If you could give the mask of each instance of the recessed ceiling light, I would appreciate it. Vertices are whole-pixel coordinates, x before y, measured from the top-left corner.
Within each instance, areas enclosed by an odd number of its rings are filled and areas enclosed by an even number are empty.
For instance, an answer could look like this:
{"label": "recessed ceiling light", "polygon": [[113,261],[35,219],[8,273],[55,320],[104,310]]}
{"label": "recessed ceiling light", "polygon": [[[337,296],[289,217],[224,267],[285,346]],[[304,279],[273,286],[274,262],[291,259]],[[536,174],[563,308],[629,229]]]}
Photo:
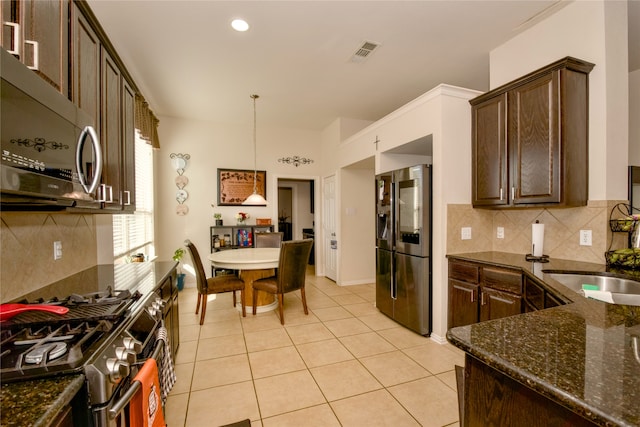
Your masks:
{"label": "recessed ceiling light", "polygon": [[241,19],[234,19],[231,24],[232,28],[236,30],[236,31],[243,32],[248,30],[249,28],[249,24],[245,21]]}

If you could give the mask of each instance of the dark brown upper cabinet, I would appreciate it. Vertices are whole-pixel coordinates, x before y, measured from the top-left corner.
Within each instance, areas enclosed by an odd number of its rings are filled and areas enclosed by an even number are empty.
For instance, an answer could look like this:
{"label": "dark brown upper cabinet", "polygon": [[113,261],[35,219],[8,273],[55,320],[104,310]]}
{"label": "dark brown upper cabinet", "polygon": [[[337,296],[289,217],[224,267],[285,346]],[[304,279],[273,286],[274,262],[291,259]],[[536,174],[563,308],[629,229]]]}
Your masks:
{"label": "dark brown upper cabinet", "polygon": [[124,67],[116,59],[117,57],[97,21],[85,4],[74,2],[72,20],[73,24],[72,99],[75,104],[93,117],[95,121],[95,127],[100,130],[100,138],[103,154],[103,165],[101,183],[97,196],[102,202],[103,209],[115,212],[125,211],[129,212],[135,210],[135,125],[134,120],[135,90],[125,77]]}
{"label": "dark brown upper cabinet", "polygon": [[2,30],[0,34],[0,43],[4,49],[15,56],[30,69],[37,73],[45,80],[63,94],[68,97],[68,76],[69,16],[70,4],[69,0],[2,0],[0,10],[0,19],[2,23]]}
{"label": "dark brown upper cabinet", "polygon": [[539,206],[585,206],[588,198],[588,75],[595,65],[578,59],[567,57],[471,100],[472,116],[472,206],[493,208]]}

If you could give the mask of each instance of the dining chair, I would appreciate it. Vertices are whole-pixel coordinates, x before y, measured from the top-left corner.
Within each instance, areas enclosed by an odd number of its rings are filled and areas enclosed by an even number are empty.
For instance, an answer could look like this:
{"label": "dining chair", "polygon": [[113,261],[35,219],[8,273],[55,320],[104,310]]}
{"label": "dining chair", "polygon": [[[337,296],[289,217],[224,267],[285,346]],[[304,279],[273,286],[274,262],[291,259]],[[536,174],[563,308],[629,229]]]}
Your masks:
{"label": "dining chair", "polygon": [[306,269],[314,239],[302,239],[304,240],[285,241],[281,243],[278,267],[276,274],[277,275],[257,280],[252,283],[253,291],[253,315],[256,315],[257,295],[257,291],[264,291],[273,294],[277,294],[279,307],[280,321],[284,326],[284,316],[283,312],[284,300],[284,294],[290,292],[297,290],[301,290],[301,296],[305,315],[308,315],[305,292],[305,283]]}
{"label": "dining chair", "polygon": [[200,318],[200,325],[203,324],[206,312],[207,302],[207,296],[211,294],[216,294],[229,292],[233,292],[233,305],[236,306],[236,291],[240,290],[240,299],[243,317],[246,317],[245,300],[245,282],[233,274],[229,274],[217,276],[209,278],[205,276],[204,268],[198,252],[194,244],[189,240],[185,240],[184,245],[188,248],[194,265],[194,269],[196,273],[196,280],[198,291],[198,298],[195,312],[197,315],[202,302],[202,310]]}
{"label": "dining chair", "polygon": [[283,239],[283,232],[255,232],[255,248],[280,248],[280,245]]}

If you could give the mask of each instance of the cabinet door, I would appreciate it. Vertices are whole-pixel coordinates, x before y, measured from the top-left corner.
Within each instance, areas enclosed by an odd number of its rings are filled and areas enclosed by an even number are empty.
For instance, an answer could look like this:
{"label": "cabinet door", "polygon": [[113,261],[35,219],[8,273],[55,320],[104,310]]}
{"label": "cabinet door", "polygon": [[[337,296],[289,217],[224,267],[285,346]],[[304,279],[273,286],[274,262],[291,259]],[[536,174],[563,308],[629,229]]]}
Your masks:
{"label": "cabinet door", "polygon": [[522,297],[489,288],[484,287],[481,289],[480,304],[480,321],[492,320],[522,313]]}
{"label": "cabinet door", "polygon": [[19,48],[17,44],[19,40],[18,30],[19,32],[18,17],[19,9],[17,0],[2,0],[0,3],[0,21],[2,25],[2,29],[0,32],[0,46],[10,53],[15,55]]}
{"label": "cabinet door", "polygon": [[68,97],[68,78],[69,20],[69,0],[23,0],[22,23],[22,52],[21,59],[23,63],[35,71],[45,80],[66,96]]}
{"label": "cabinet door", "polygon": [[506,94],[502,94],[472,107],[472,202],[474,206],[490,206],[505,205],[509,203],[508,188],[508,157],[506,137],[506,111],[507,99]]}
{"label": "cabinet door", "polygon": [[533,81],[513,89],[508,94],[508,113],[509,117],[508,140],[511,162],[511,190],[514,204],[547,203],[559,203],[561,199],[560,189],[561,175],[560,166],[562,162],[559,139],[559,70],[540,77]]}
{"label": "cabinet door", "polygon": [[175,361],[177,351],[180,343],[179,332],[179,304],[178,291],[176,290],[173,295],[172,310],[172,326],[169,332],[170,334],[171,348],[173,360]]}
{"label": "cabinet door", "polygon": [[121,197],[124,210],[131,212],[135,211],[136,205],[135,178],[135,93],[128,83],[123,78],[122,85],[122,152],[123,156],[122,163],[122,171],[123,193]]}
{"label": "cabinet door", "polygon": [[122,188],[120,163],[122,159],[121,148],[121,79],[120,70],[107,51],[103,48],[101,54],[102,59],[101,64],[101,139],[104,160],[102,176],[103,190],[102,198],[105,202],[103,208],[118,210],[122,208],[120,201]]}
{"label": "cabinet door", "polygon": [[91,116],[94,120],[94,128],[98,131],[100,127],[100,41],[88,22],[74,3],[73,14],[73,23],[74,35],[72,43],[73,49],[72,76],[73,83],[72,88],[72,99],[77,106]]}
{"label": "cabinet door", "polygon": [[479,286],[453,279],[449,279],[449,303],[448,326],[449,328],[477,323],[479,318],[478,313],[479,309],[478,298],[478,294]]}
{"label": "cabinet door", "polygon": [[69,64],[68,58],[69,40],[69,0],[2,0],[0,8],[0,20],[2,24],[2,30],[0,34],[0,43],[4,49],[13,54],[28,67],[33,70],[65,96],[69,96],[68,80]]}

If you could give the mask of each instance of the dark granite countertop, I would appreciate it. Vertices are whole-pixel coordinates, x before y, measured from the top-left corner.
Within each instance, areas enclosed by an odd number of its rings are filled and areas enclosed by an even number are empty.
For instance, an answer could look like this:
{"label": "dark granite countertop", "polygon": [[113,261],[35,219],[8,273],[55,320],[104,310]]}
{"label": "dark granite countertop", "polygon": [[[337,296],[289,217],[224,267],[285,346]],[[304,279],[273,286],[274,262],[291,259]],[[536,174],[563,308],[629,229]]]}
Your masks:
{"label": "dark granite countertop", "polygon": [[495,252],[448,255],[449,259],[472,261],[496,266],[517,268],[530,277],[537,279],[562,296],[568,304],[543,310],[450,329],[446,336],[451,343],[476,358],[599,425],[612,426],[640,426],[640,361],[634,354],[631,344],[633,336],[640,337],[640,307],[610,304],[585,298],[552,279],[543,270],[606,272],[606,265],[552,259],[546,264],[526,262],[523,255]]}
{"label": "dark granite countertop", "polygon": [[68,405],[84,384],[84,374],[76,375],[62,376],[45,379],[25,381],[16,383],[3,384],[0,388],[0,404],[1,408],[0,419],[0,426],[27,426],[40,427],[49,426],[64,407]]}
{"label": "dark granite countertop", "polygon": [[[2,383],[0,389],[0,425],[33,426],[48,426],[58,414],[72,399],[82,387],[84,380],[84,374],[58,376],[37,380]],[[86,294],[106,289],[137,291],[144,295],[155,290],[171,273],[178,263],[171,261],[169,262],[151,262],[116,265],[98,265],[51,284],[21,297],[15,301],[25,300],[32,301],[38,298],[65,297],[73,293]]]}
{"label": "dark granite countertop", "polygon": [[159,262],[150,262],[119,264],[107,264],[97,265],[65,278],[22,296],[14,301],[28,300],[33,301],[39,298],[66,297],[73,293],[84,295],[105,290],[110,287],[115,290],[128,290],[132,292],[138,291],[145,294],[154,290],[171,272],[178,264],[174,261],[161,261]]}

